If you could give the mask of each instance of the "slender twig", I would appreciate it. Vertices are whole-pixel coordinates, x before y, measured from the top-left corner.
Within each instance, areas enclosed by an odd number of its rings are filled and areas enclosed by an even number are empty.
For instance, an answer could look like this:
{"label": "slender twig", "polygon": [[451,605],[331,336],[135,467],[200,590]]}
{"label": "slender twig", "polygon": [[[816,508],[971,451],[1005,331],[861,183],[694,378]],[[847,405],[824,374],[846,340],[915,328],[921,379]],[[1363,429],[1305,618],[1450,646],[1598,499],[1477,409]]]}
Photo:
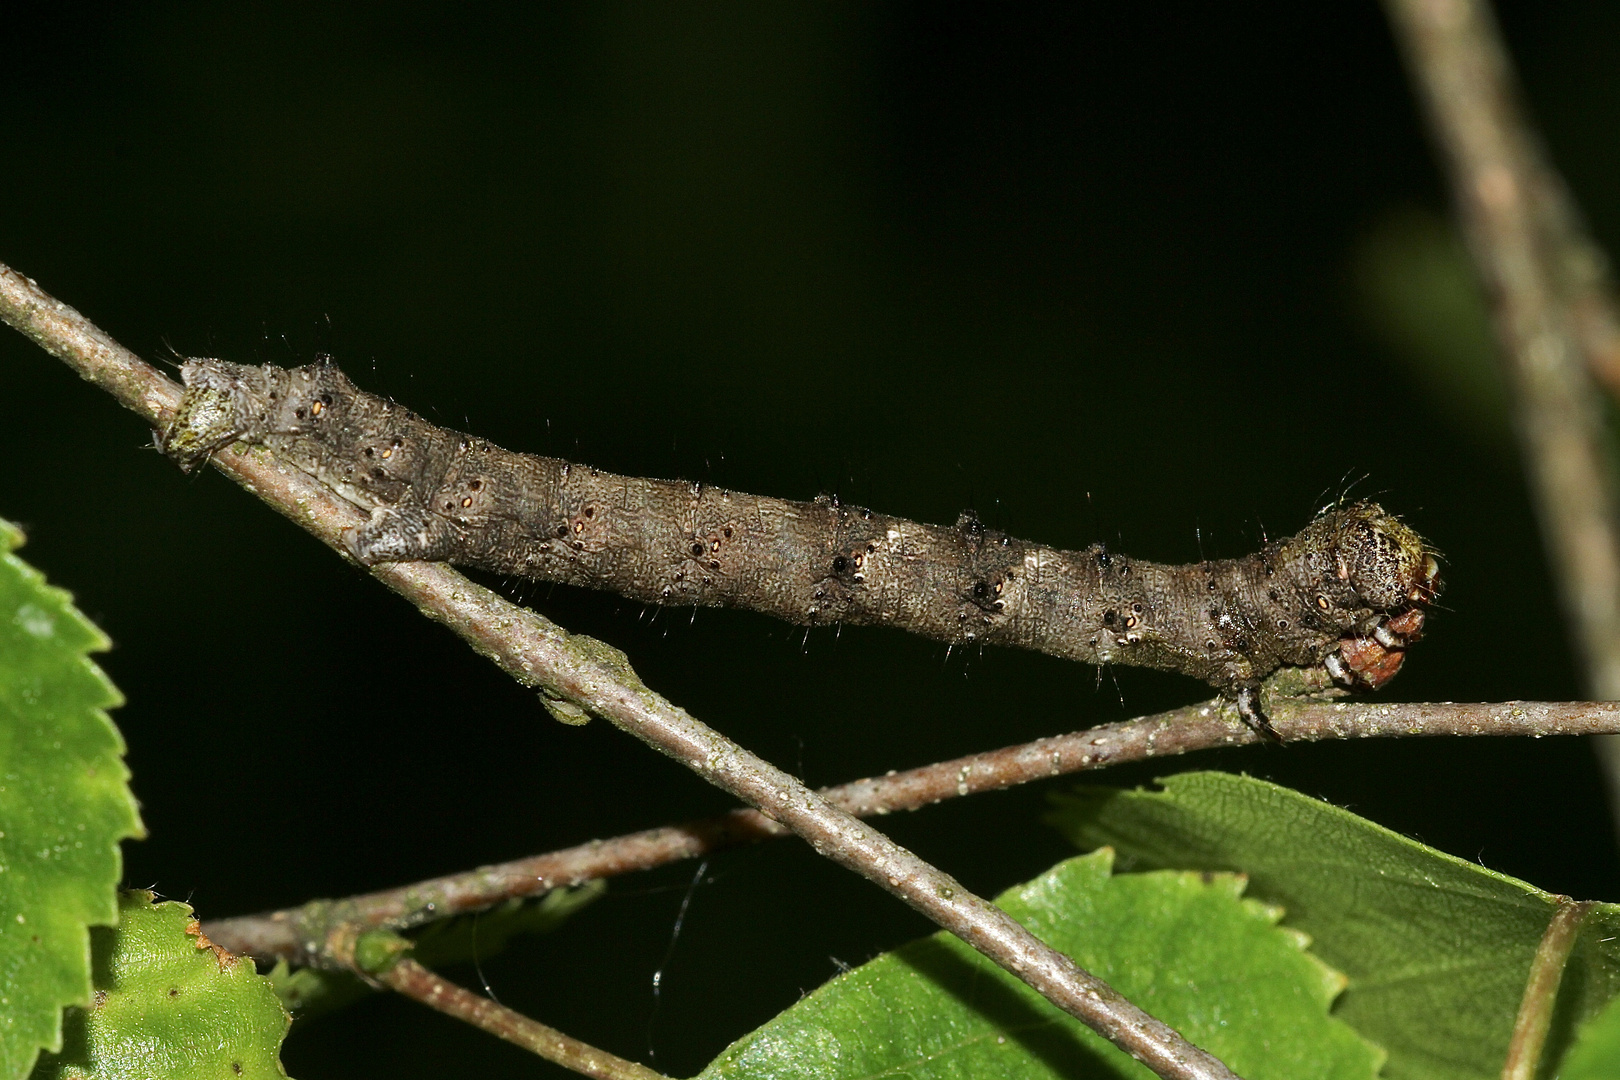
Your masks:
{"label": "slender twig", "polygon": [[1551,1022],[1562,977],[1583,919],[1593,905],[1587,902],[1575,902],[1566,896],[1560,898],[1533,958],[1520,1007],[1515,1020],[1507,1056],[1502,1070],[1502,1080],[1535,1080]]}
{"label": "slender twig", "polygon": [[1523,106],[1510,60],[1485,0],[1386,0],[1388,11],[1443,155],[1466,240],[1485,284],[1517,407],[1517,424],[1545,538],[1593,695],[1604,699],[1620,699],[1620,537],[1617,533],[1616,496],[1600,403],[1589,372],[1605,362],[1589,352],[1589,341],[1603,351],[1601,324],[1615,325],[1596,246],[1584,235],[1565,186],[1547,159]]}
{"label": "slender twig", "polygon": [[[1039,939],[1004,912],[870,826],[832,806],[797,779],[753,755],[644,686],[618,650],[573,634],[477,585],[443,564],[395,563],[369,568],[372,575],[447,627],[525,686],[538,687],[618,726],[789,828],[824,856],[868,878],[956,936],[1168,1080],[1232,1077],[1230,1069]],[[157,429],[167,425],[181,389],[19,273],[0,265],[0,316],[91,380],[100,383]],[[343,530],[361,525],[365,518],[330,490],[259,447],[216,453],[214,465],[337,551],[342,551]]]}
{"label": "slender twig", "polygon": [[663,1074],[584,1043],[449,981],[407,957],[373,978],[397,992],[581,1074],[601,1080],[662,1080]]}
{"label": "slender twig", "polygon": [[[508,900],[707,855],[729,847],[790,835],[788,830],[754,810],[738,809],[719,816],[643,831],[341,900],[320,900],[287,910],[210,921],[203,926],[210,938],[235,952],[297,964],[321,964],[326,941],[346,930],[405,929],[430,921],[487,909]],[[1260,741],[1262,737],[1231,719],[1228,706],[1217,699],[1166,712],[822,789],[820,794],[834,805],[862,817],[913,810],[948,800],[1056,776],[1147,759]],[[1291,742],[1357,738],[1454,735],[1540,736],[1620,733],[1620,703],[1379,704],[1362,702],[1315,702],[1273,699],[1269,710],[1280,737]]]}

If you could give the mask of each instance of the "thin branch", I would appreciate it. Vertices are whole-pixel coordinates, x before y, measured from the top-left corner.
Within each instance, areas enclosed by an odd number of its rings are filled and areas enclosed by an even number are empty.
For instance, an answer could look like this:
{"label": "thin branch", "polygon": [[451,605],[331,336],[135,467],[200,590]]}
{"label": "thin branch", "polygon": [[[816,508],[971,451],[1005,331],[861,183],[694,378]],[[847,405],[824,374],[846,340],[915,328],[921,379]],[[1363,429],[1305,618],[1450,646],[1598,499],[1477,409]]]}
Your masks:
{"label": "thin branch", "polygon": [[373,978],[392,989],[431,1008],[461,1020],[578,1073],[601,1080],[663,1080],[663,1074],[591,1046],[443,978],[407,957]]}
{"label": "thin branch", "polygon": [[1535,1080],[1550,1026],[1562,977],[1582,922],[1593,905],[1588,902],[1575,902],[1567,897],[1559,897],[1557,906],[1534,955],[1521,1004],[1515,1020],[1507,1056],[1502,1070],[1502,1080]]}
{"label": "thin branch", "polygon": [[[719,816],[639,832],[337,901],[321,900],[282,911],[210,921],[203,926],[210,939],[238,953],[296,964],[320,964],[332,936],[373,929],[401,929],[489,908],[508,900],[703,856],[731,847],[789,835],[788,830],[754,810],[739,809]],[[1112,765],[1265,740],[1230,718],[1230,707],[1217,699],[1143,718],[1054,737],[822,789],[820,794],[834,805],[862,817],[914,810],[946,800]],[[1620,703],[1385,704],[1273,700],[1269,708],[1280,737],[1291,742],[1357,738],[1454,735],[1541,736],[1620,733]]]}
{"label": "thin branch", "polygon": [[1610,284],[1600,251],[1585,234],[1564,183],[1549,162],[1524,108],[1509,57],[1485,0],[1385,0],[1388,12],[1440,147],[1467,242],[1484,281],[1517,409],[1517,425],[1545,540],[1593,696],[1620,699],[1620,548],[1614,479],[1601,407],[1590,371],[1608,369],[1620,353]]}
{"label": "thin branch", "polygon": [[[1212,1080],[1234,1076],[1223,1064],[1043,942],[1007,914],[884,835],[827,802],[795,778],[720,735],[643,685],[620,652],[592,639],[571,635],[536,613],[512,604],[439,563],[394,563],[369,568],[372,575],[451,630],[525,686],[542,688],[634,735],[805,838],[815,850],[887,890],[1169,1080]],[[179,397],[179,388],[25,277],[0,265],[0,316],[116,397],[158,429],[165,426]],[[345,528],[358,528],[366,519],[329,489],[265,451],[249,447],[216,453],[213,464],[340,553]]]}

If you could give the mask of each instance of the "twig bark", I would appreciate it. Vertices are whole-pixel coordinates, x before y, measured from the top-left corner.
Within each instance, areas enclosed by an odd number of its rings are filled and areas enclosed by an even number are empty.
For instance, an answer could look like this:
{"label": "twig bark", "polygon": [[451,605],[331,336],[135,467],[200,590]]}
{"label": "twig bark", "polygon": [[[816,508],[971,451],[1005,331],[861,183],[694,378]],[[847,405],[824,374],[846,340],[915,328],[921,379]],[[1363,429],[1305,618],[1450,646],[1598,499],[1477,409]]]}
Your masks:
{"label": "twig bark", "polygon": [[[1386,0],[1386,6],[1448,171],[1464,234],[1485,284],[1517,409],[1517,425],[1545,541],[1593,697],[1620,699],[1620,548],[1615,481],[1593,370],[1613,379],[1620,368],[1620,333],[1605,259],[1581,227],[1575,206],[1528,119],[1510,61],[1488,4],[1481,0]],[[1620,793],[1611,759],[1611,801],[1620,808]]]}
{"label": "twig bark", "polygon": [[384,985],[427,1006],[468,1023],[575,1072],[601,1080],[663,1080],[663,1074],[584,1043],[454,983],[407,957],[373,977]]}
{"label": "twig bark", "polygon": [[[525,686],[539,687],[613,723],[791,829],[823,855],[869,879],[955,935],[1168,1080],[1212,1080],[1234,1076],[1218,1059],[1198,1048],[1039,939],[1004,912],[866,824],[830,804],[793,777],[738,746],[642,685],[618,650],[566,632],[534,612],[515,606],[439,563],[391,563],[370,568],[375,577],[447,627]],[[24,276],[0,265],[0,316],[160,429],[165,427],[179,398],[179,388]],[[365,519],[335,493],[268,453],[250,448],[215,454],[214,465],[337,551],[344,552],[343,529],[359,527]]]}
{"label": "twig bark", "polygon": [[1576,902],[1562,896],[1533,958],[1523,997],[1516,1017],[1501,1080],[1535,1080],[1550,1026],[1563,974],[1583,920],[1593,905],[1588,902]]}
{"label": "twig bark", "polygon": [[[341,900],[320,900],[282,911],[215,920],[203,924],[210,939],[233,951],[265,959],[319,965],[328,963],[326,942],[352,932],[383,928],[399,930],[492,907],[508,900],[707,855],[731,847],[792,834],[754,809],[739,809],[715,817],[651,829]],[[1053,777],[1130,762],[1267,740],[1232,720],[1230,705],[1215,699],[1167,712],[821,789],[827,801],[859,817],[914,810],[943,801]],[[1549,735],[1620,734],[1620,703],[1381,704],[1274,699],[1269,705],[1279,736],[1290,742],[1379,737],[1496,735],[1540,737]]]}

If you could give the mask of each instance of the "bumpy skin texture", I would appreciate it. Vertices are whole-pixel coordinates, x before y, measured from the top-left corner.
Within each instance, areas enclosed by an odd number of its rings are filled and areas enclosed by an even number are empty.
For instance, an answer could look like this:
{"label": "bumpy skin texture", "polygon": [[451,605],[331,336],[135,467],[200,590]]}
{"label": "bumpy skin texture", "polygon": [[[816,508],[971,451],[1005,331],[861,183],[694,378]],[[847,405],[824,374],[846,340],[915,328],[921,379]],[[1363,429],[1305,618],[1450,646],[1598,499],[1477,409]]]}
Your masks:
{"label": "bumpy skin texture", "polygon": [[1393,676],[1439,587],[1437,559],[1417,534],[1372,502],[1329,507],[1299,533],[1242,558],[1173,566],[1126,558],[1097,545],[1082,551],[1060,551],[990,531],[966,512],[952,528],[915,523],[821,497],[810,503],[764,498],[694,483],[623,477],[557,459],[514,453],[460,432],[439,428],[392,402],[361,391],[329,361],[291,370],[195,359],[183,366],[187,394],[162,444],[187,469],[236,440],[269,446],[372,515],[348,540],[359,563],[429,560],[602,589],[656,604],[744,607],[801,624],[887,624],[948,642],[985,642],[1029,648],[1089,663],[1120,663],[1181,672],[1202,679],[1238,700],[1251,724],[1264,728],[1254,691],[1280,665],[1324,665],[1343,684],[1376,687]]}

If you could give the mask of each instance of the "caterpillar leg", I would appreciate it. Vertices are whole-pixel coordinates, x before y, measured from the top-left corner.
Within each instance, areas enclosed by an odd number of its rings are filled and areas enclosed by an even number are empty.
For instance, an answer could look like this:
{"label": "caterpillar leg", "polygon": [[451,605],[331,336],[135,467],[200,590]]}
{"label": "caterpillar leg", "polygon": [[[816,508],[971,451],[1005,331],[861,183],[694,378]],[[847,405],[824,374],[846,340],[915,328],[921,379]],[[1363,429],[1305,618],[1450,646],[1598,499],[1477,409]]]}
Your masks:
{"label": "caterpillar leg", "polygon": [[1239,715],[1246,725],[1266,740],[1280,744],[1282,739],[1278,732],[1274,729],[1262,708],[1258,686],[1244,686],[1237,689],[1236,704]]}
{"label": "caterpillar leg", "polygon": [[1356,674],[1340,651],[1334,651],[1323,658],[1323,665],[1336,683],[1346,688],[1354,688],[1358,682]]}
{"label": "caterpillar leg", "polygon": [[442,560],[450,554],[452,538],[449,523],[439,516],[418,508],[379,508],[374,510],[367,524],[346,532],[344,540],[352,556],[363,565],[370,566],[381,562]]}

